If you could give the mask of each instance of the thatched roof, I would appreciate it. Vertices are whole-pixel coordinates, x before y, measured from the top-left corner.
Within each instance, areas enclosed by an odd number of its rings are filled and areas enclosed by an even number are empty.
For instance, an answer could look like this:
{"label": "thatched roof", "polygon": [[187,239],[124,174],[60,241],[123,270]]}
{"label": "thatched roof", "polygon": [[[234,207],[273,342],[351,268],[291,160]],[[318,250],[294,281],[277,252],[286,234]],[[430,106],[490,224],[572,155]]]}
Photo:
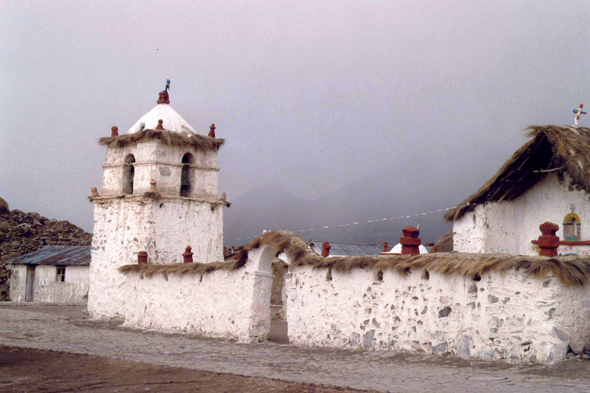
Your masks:
{"label": "thatched roof", "polygon": [[288,231],[279,230],[265,233],[243,248],[241,253],[236,255],[236,260],[206,264],[197,263],[183,264],[129,265],[118,268],[122,273],[142,273],[148,276],[156,274],[201,274],[219,270],[234,270],[242,268],[247,262],[248,252],[264,245],[269,245],[287,254],[290,262],[290,268],[300,266],[311,266],[316,269],[331,269],[342,272],[348,272],[353,269],[392,270],[402,275],[410,274],[413,269],[425,269],[431,272],[462,275],[475,278],[489,272],[497,271],[520,270],[535,278],[544,279],[551,275],[557,277],[565,286],[583,286],[590,281],[590,256],[544,257],[517,256],[505,254],[483,254],[449,253],[422,254],[414,256],[406,255],[390,255],[323,258],[311,251],[300,236]]}
{"label": "thatched roof", "polygon": [[147,129],[139,132],[109,137],[104,137],[99,139],[99,144],[111,147],[124,147],[136,144],[143,141],[154,140],[158,140],[167,145],[172,146],[188,146],[200,151],[217,150],[224,144],[225,140],[191,133],[182,133],[164,130],[151,130]]}
{"label": "thatched roof", "polygon": [[547,173],[556,172],[562,175],[567,172],[572,180],[572,186],[590,192],[590,129],[588,128],[550,125],[552,126],[528,126],[528,134],[532,139],[515,152],[496,174],[475,193],[467,198],[456,207],[448,211],[444,218],[448,221],[453,221],[461,218],[468,212],[474,210],[476,205],[491,202],[509,201],[517,198],[525,193],[540,181],[544,179]]}

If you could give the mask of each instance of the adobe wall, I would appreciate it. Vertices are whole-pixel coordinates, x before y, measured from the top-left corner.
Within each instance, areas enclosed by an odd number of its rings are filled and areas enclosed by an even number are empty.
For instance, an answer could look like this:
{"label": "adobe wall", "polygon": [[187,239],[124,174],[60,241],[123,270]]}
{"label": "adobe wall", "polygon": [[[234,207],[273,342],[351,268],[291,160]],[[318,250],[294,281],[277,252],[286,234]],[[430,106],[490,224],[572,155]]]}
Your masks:
{"label": "adobe wall", "polygon": [[124,305],[129,295],[124,276],[117,271],[118,267],[137,262],[137,256],[140,251],[147,251],[149,264],[168,264],[182,262],[182,254],[188,244],[192,247],[194,261],[204,263],[223,261],[223,213],[221,205],[213,208],[210,203],[188,198],[174,197],[164,197],[160,200],[131,195],[124,198],[106,198],[95,200],[94,219],[94,234],[92,244],[91,283],[88,306],[90,316],[94,318],[124,318]]}
{"label": "adobe wall", "polygon": [[[86,304],[88,298],[89,286],[89,266],[66,266],[65,282],[60,282],[56,281],[56,266],[44,265],[38,265],[35,270],[33,301],[41,303],[74,304]],[[15,265],[13,268],[13,274],[11,278],[10,293],[11,300],[15,302],[25,302],[27,265]]]}
{"label": "adobe wall", "polygon": [[590,290],[581,288],[566,288],[555,278],[544,280],[530,279],[515,271],[486,274],[478,281],[459,275],[446,276],[433,272],[426,276],[423,269],[418,270],[405,277],[388,270],[383,272],[383,281],[376,280],[375,272],[362,269],[353,269],[350,273],[331,272],[332,279],[327,281],[327,269],[314,270],[311,266],[292,268],[286,283],[288,306],[287,320],[290,342],[296,345],[375,350],[388,350],[443,354],[490,360],[502,359],[512,363],[535,363],[550,364],[565,358],[569,344],[575,352],[581,352],[590,342]]}
{"label": "adobe wall", "polygon": [[[475,210],[467,213],[453,224],[454,238],[454,250],[461,252],[478,253],[482,252],[487,253],[499,252],[517,255],[538,255],[535,245],[530,242],[537,239],[539,235],[539,225],[547,221],[557,223],[560,228],[557,234],[563,241],[563,220],[570,211],[571,204],[575,205],[575,213],[579,215],[582,223],[581,234],[582,240],[590,240],[590,227],[584,227],[584,223],[590,223],[590,204],[588,200],[588,194],[584,191],[570,190],[570,179],[567,175],[565,180],[560,181],[557,174],[550,173],[540,182],[526,193],[513,201],[480,205],[476,206]],[[566,253],[573,252],[583,255],[590,255],[590,246],[560,246],[558,253]]]}

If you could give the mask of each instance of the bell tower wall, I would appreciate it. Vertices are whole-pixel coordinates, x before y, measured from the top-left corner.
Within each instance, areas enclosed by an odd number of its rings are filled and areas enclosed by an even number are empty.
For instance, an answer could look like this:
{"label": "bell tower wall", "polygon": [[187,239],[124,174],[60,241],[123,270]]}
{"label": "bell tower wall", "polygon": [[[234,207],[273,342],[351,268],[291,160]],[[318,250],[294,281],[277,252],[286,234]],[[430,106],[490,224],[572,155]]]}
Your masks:
{"label": "bell tower wall", "polygon": [[[108,147],[106,161],[103,167],[102,195],[106,196],[123,195],[130,193],[126,186],[131,167],[133,167],[133,195],[141,195],[150,190],[150,180],[156,180],[158,190],[162,195],[179,196],[181,192],[182,168],[188,165],[188,180],[190,184],[190,191],[184,196],[217,198],[218,194],[219,169],[217,165],[217,151],[210,150],[202,151],[187,147],[171,146],[154,141],[150,141],[123,147]],[[191,154],[195,162],[188,164],[181,163],[185,154]],[[133,156],[134,163],[125,162],[130,156]]]}
{"label": "bell tower wall", "polygon": [[88,310],[92,318],[124,318],[123,309],[126,298],[132,289],[126,287],[124,275],[117,270],[121,266],[137,262],[137,256],[140,251],[148,252],[148,264],[169,264],[182,262],[182,254],[188,244],[192,247],[194,261],[204,263],[223,261],[223,206],[193,198],[167,197],[157,200],[147,197],[129,195],[124,197],[103,197],[95,199],[94,220],[94,229]]}

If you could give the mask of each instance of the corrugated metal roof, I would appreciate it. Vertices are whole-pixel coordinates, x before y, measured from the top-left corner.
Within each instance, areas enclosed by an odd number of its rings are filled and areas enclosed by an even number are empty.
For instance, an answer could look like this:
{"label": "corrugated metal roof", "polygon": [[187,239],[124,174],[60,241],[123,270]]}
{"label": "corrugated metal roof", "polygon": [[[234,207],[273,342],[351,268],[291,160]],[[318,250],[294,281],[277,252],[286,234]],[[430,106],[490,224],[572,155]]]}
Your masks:
{"label": "corrugated metal roof", "polygon": [[[383,247],[384,246],[353,243],[339,242],[329,242],[331,246],[330,256],[353,256],[374,255],[378,255],[383,251]],[[316,241],[312,240],[309,244],[314,243],[319,249],[321,254],[322,245],[325,241]]]}
{"label": "corrugated metal roof", "polygon": [[44,247],[34,252],[17,257],[7,261],[7,263],[14,264],[37,265],[53,265],[76,266],[86,266],[90,264],[91,256],[91,246],[44,246]]}

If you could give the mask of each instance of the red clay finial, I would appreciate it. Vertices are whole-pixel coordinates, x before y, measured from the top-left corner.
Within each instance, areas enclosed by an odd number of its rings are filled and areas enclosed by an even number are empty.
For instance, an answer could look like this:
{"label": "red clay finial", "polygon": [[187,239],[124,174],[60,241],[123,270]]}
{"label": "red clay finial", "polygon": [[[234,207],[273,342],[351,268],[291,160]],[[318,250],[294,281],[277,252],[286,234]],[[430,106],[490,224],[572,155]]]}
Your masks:
{"label": "red clay finial", "polygon": [[143,264],[147,264],[148,253],[145,251],[140,251],[138,254],[138,263],[139,265]]}
{"label": "red clay finial", "polygon": [[215,124],[213,124],[210,126],[210,130],[208,136],[213,138],[217,137],[215,135],[215,128],[216,130]]}
{"label": "red clay finial", "polygon": [[118,132],[118,127],[114,126],[112,126],[111,129],[111,136],[114,137],[118,136],[119,135]]}
{"label": "red clay finial", "polygon": [[156,130],[164,130],[163,124],[163,120],[161,119],[158,120],[158,124],[155,129]]}
{"label": "red clay finial", "polygon": [[191,250],[193,249],[189,246],[187,246],[184,253],[182,254],[184,258],[184,263],[192,263],[193,261],[193,253]]}
{"label": "red clay finial", "polygon": [[402,229],[404,237],[400,238],[400,242],[402,246],[401,255],[420,255],[419,247],[421,243],[421,239],[418,238],[419,234],[419,231],[416,227],[409,226]]}
{"label": "red clay finial", "polygon": [[384,242],[383,245],[383,251],[384,253],[388,253],[389,251],[389,247],[388,242]]}
{"label": "red clay finial", "polygon": [[157,104],[170,104],[169,95],[170,94],[166,91],[163,91],[159,93],[159,98],[157,102]]}
{"label": "red clay finial", "polygon": [[322,246],[322,257],[328,257],[330,253],[331,245],[330,246],[329,242],[325,241]]}
{"label": "red clay finial", "polygon": [[542,256],[553,257],[558,256],[557,250],[559,246],[560,241],[558,236],[556,236],[556,232],[559,230],[559,226],[557,224],[546,222],[539,226],[542,234],[538,239],[538,245],[540,249],[539,255]]}

